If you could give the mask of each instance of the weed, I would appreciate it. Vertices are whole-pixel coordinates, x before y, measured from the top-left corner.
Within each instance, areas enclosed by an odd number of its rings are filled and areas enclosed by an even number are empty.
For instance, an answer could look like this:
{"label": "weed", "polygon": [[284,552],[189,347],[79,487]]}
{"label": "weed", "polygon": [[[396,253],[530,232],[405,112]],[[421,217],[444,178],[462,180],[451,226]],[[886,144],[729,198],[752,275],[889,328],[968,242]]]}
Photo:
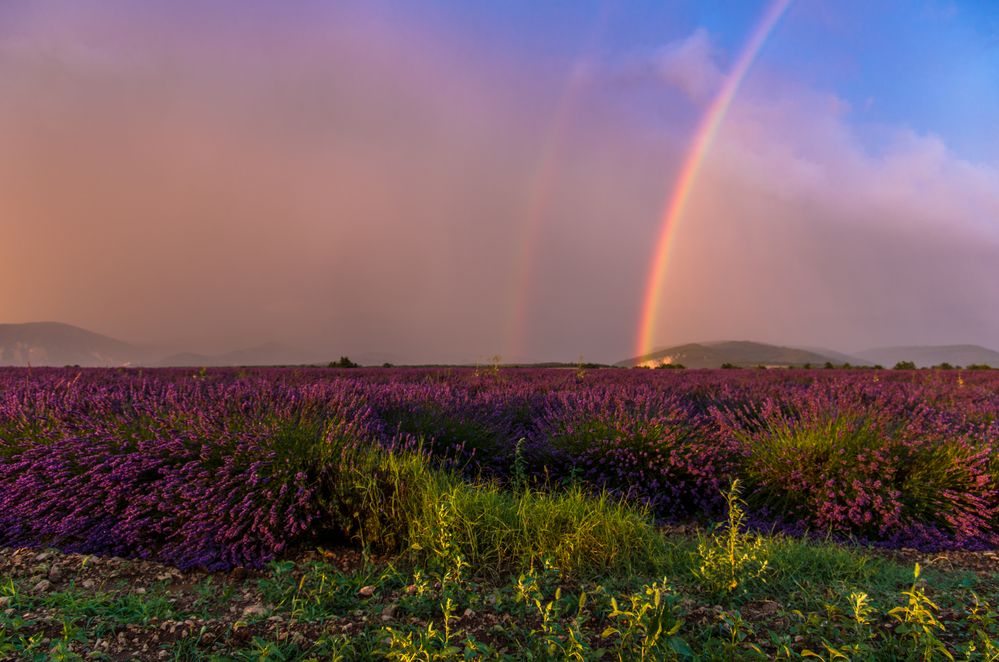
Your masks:
{"label": "weed", "polygon": [[936,618],[937,605],[929,599],[925,592],[919,585],[920,567],[917,562],[914,569],[912,586],[902,594],[907,597],[907,603],[888,612],[899,624],[895,629],[896,633],[911,642],[914,649],[921,650],[923,661],[930,661],[938,654],[953,661],[953,656],[944,643],[938,638],[938,634],[944,630],[944,625]]}
{"label": "weed", "polygon": [[611,611],[606,615],[615,625],[608,626],[602,633],[602,638],[616,637],[618,659],[663,659],[693,656],[693,652],[685,640],[677,634],[685,622],[677,615],[676,597],[669,590],[665,579],[644,587],[641,591],[632,594],[627,597],[628,602],[623,608],[613,596],[610,601]]}
{"label": "weed", "polygon": [[698,564],[694,572],[695,576],[709,593],[721,596],[728,595],[756,580],[763,580],[769,564],[769,550],[763,537],[759,534],[745,533],[743,527],[745,515],[741,505],[739,480],[734,480],[725,496],[728,516],[721,533],[700,539],[697,551]]}
{"label": "weed", "polygon": [[526,462],[524,455],[524,448],[525,438],[522,437],[517,440],[514,450],[514,459],[512,467],[511,484],[514,493],[519,493],[526,489],[528,480]]}
{"label": "weed", "polygon": [[587,600],[586,592],[581,592],[576,603],[576,612],[568,622],[562,616],[561,610],[562,592],[561,587],[555,588],[553,599],[548,600],[544,589],[546,585],[557,582],[558,570],[549,560],[544,560],[540,574],[535,574],[533,570],[519,576],[516,590],[516,599],[526,607],[525,615],[533,615],[539,622],[538,628],[530,631],[530,643],[534,643],[540,654],[550,659],[574,660],[585,661],[588,650],[581,627]]}

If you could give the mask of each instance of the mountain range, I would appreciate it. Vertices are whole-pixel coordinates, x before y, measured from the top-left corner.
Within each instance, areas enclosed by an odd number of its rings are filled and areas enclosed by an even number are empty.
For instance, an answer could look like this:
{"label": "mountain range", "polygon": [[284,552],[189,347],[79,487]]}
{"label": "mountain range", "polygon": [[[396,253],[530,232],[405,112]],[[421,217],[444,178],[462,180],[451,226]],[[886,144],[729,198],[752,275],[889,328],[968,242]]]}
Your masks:
{"label": "mountain range", "polygon": [[999,352],[976,345],[945,345],[943,346],[903,346],[876,348],[856,353],[859,358],[890,367],[901,361],[911,361],[921,368],[946,363],[957,366],[984,365],[999,367]]}
{"label": "mountain range", "polygon": [[[206,354],[172,350],[135,344],[58,322],[36,322],[20,324],[0,324],[0,366],[51,366],[112,367],[116,366],[179,367],[293,365],[324,364],[335,358],[272,342],[218,354]],[[839,365],[846,363],[856,366],[881,365],[889,368],[901,361],[911,361],[921,368],[946,363],[956,366],[985,365],[999,367],[999,352],[976,345],[904,346],[876,348],[847,354],[824,348],[782,346],[748,341],[724,341],[685,344],[662,349],[614,364],[620,367],[672,365],[680,364],[689,368],[718,368],[725,364],[741,367],[767,366],[771,367]],[[358,356],[362,364],[379,364],[387,360],[383,355]]]}
{"label": "mountain range", "polygon": [[300,365],[314,363],[324,363],[331,360],[306,351],[272,342],[215,355],[190,352],[179,352],[134,344],[58,322],[36,322],[21,324],[0,324],[0,366],[54,366],[75,365],[83,367],[142,366],[153,367],[200,367],[242,365]]}
{"label": "mountain range", "polygon": [[37,322],[21,324],[0,324],[0,366],[49,365],[112,366],[135,364],[143,362],[148,358],[145,350],[132,344],[69,325],[53,322]]}
{"label": "mountain range", "polygon": [[614,364],[619,367],[674,365],[679,364],[689,368],[718,368],[726,364],[741,367],[753,367],[757,366],[780,367],[822,366],[827,362],[836,365],[870,366],[875,365],[890,367],[901,361],[912,361],[917,367],[927,367],[947,363],[955,366],[984,365],[999,367],[999,352],[976,345],[907,346],[875,348],[851,354],[820,348],[787,347],[747,341],[725,341],[719,342],[685,344],[658,350],[641,356],[630,358]]}

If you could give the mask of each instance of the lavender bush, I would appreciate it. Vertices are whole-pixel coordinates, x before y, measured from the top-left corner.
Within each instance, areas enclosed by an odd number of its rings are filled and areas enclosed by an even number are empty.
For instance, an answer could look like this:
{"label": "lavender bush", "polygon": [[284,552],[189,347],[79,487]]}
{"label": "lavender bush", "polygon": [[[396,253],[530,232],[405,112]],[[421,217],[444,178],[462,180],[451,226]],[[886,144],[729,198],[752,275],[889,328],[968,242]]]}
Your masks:
{"label": "lavender bush", "polygon": [[351,524],[335,479],[361,448],[390,452],[419,448],[443,465],[476,476],[508,481],[517,461],[538,479],[566,480],[640,500],[664,520],[715,518],[721,493],[734,477],[743,480],[752,517],[760,524],[851,537],[874,543],[932,548],[997,546],[999,463],[999,373],[936,371],[711,371],[573,370],[262,369],[258,370],[0,369],[0,545],[53,545],[71,550],[159,559],[185,567],[258,566],[295,545],[350,533]]}

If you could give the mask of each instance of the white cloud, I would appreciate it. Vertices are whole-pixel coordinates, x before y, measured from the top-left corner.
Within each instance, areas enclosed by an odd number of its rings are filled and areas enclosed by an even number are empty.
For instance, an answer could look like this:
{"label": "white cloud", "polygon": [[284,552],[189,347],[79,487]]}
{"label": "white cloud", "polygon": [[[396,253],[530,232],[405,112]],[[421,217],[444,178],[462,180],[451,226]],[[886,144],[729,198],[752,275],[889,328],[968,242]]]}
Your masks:
{"label": "white cloud", "polygon": [[659,79],[680,89],[694,102],[702,103],[711,97],[720,85],[723,75],[716,61],[717,50],[714,46],[706,30],[698,29],[686,38],[667,44],[654,55],[652,61],[654,73]]}

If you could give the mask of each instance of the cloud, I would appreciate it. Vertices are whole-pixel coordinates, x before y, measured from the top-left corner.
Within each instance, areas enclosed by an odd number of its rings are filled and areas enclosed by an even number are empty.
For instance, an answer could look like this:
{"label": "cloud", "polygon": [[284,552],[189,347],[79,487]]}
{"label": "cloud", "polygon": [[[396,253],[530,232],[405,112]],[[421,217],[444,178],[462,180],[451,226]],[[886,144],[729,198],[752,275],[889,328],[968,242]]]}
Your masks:
{"label": "cloud", "polygon": [[[775,86],[771,74],[746,82],[710,151],[674,243],[661,329],[663,340],[737,336],[858,348],[876,343],[972,341],[995,345],[999,327],[999,310],[983,304],[999,296],[999,172],[993,165],[971,162],[952,152],[940,136],[918,133],[904,126],[866,126],[854,115],[848,103],[827,91],[805,88],[786,82]],[[698,50],[710,62],[687,62],[690,70],[715,67],[709,47]]]}
{"label": "cloud", "polygon": [[722,81],[723,75],[716,61],[718,49],[714,45],[707,31],[701,27],[687,37],[668,44],[653,54],[651,61],[654,74],[661,80],[680,89],[693,101],[702,103],[714,94]]}

